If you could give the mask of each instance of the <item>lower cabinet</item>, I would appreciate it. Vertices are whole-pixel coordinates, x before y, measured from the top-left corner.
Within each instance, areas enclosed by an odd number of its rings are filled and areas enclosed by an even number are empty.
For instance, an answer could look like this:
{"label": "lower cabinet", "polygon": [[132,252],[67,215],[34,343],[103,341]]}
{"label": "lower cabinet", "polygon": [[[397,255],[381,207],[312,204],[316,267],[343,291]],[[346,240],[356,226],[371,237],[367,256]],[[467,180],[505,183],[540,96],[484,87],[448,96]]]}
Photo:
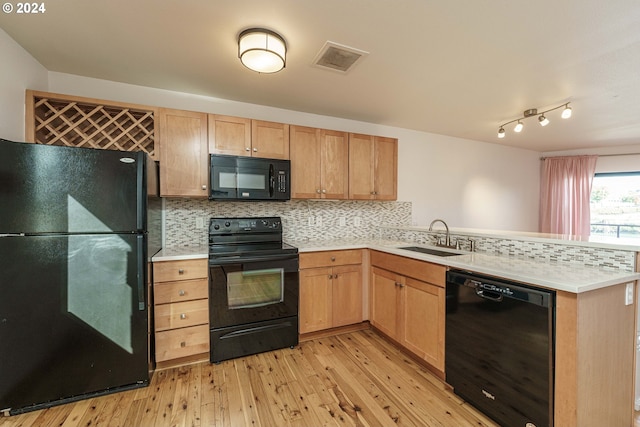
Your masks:
{"label": "lower cabinet", "polygon": [[299,316],[299,330],[301,334],[342,326],[359,323],[363,321],[362,262],[362,250],[343,250],[339,251],[328,251],[300,254],[300,293]]}
{"label": "lower cabinet", "polygon": [[154,319],[155,359],[157,364],[167,366],[176,363],[181,363],[190,358],[197,360],[208,358],[209,348],[209,312],[208,289],[208,261],[203,258],[193,260],[165,261],[153,263],[154,279],[153,291],[154,295]]}
{"label": "lower cabinet", "polygon": [[371,324],[379,330],[419,357],[423,359],[438,370],[444,372],[445,297],[446,267],[440,265],[415,260],[399,256],[371,251]]}

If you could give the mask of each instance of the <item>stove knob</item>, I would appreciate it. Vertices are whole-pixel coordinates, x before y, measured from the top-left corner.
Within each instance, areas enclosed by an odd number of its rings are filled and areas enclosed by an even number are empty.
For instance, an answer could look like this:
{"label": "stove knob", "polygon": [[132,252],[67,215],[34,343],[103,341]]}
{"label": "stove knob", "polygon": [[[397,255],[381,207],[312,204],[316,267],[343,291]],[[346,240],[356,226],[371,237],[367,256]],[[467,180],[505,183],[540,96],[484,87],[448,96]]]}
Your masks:
{"label": "stove knob", "polygon": [[231,223],[228,221],[224,223],[225,227],[230,227]]}
{"label": "stove knob", "polygon": [[263,220],[261,221],[264,226],[268,226],[269,223],[268,220]]}
{"label": "stove knob", "polygon": [[217,224],[215,224],[214,227],[215,230],[219,230],[220,226]]}

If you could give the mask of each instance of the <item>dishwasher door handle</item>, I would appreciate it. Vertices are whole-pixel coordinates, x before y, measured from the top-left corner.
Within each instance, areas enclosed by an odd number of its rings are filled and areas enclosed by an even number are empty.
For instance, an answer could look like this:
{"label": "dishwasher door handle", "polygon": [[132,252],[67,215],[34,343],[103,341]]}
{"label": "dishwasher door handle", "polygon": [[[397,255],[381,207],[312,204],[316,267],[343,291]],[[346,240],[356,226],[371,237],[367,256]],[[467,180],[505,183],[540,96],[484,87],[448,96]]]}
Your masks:
{"label": "dishwasher door handle", "polygon": [[475,292],[479,297],[496,302],[502,302],[503,300],[503,295],[490,291],[486,291],[477,287],[476,286]]}
{"label": "dishwasher door handle", "polygon": [[474,289],[477,296],[481,297],[481,298],[496,302],[503,302],[503,295],[499,293],[492,291],[483,289],[482,282],[476,280],[468,279],[464,281],[464,286],[470,287]]}

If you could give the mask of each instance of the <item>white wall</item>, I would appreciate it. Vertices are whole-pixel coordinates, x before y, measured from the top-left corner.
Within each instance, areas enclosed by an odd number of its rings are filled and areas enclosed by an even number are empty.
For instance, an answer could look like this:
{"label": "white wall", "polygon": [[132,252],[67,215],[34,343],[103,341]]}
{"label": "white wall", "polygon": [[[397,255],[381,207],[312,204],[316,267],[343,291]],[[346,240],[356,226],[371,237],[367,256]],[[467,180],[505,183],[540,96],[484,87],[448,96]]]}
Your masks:
{"label": "white wall", "polygon": [[24,141],[25,133],[25,89],[46,90],[48,86],[48,75],[47,70],[19,45],[4,31],[0,28],[0,56],[2,63],[0,67],[0,138],[18,141]]}

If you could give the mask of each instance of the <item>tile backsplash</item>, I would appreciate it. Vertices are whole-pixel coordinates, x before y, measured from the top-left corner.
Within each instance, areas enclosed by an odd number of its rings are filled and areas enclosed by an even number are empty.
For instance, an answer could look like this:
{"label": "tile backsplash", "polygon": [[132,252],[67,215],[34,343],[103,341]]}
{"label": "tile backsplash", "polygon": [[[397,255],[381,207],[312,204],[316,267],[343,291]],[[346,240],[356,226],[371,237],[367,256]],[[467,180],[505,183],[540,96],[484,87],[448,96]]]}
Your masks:
{"label": "tile backsplash", "polygon": [[284,240],[316,240],[370,238],[380,237],[380,225],[391,226],[411,225],[411,202],[351,201],[321,201],[293,200],[285,202],[213,202],[208,200],[173,198],[165,198],[165,247],[182,247],[206,245],[209,217],[278,216],[283,220]]}
{"label": "tile backsplash", "polygon": [[[635,271],[635,251],[610,249],[565,243],[532,241],[526,239],[486,237],[475,235],[468,235],[454,231],[450,234],[452,242],[460,241],[461,250],[469,250],[470,239],[474,241],[475,251],[488,254],[524,258],[540,261],[569,263],[578,266],[589,266],[607,269],[630,271]],[[438,238],[443,237],[442,229],[432,233],[425,230],[387,227],[382,230],[382,238],[424,244],[435,245]]]}
{"label": "tile backsplash", "polygon": [[[164,202],[165,222],[164,247],[193,247],[207,245],[209,217],[238,217],[277,216],[282,218],[285,241],[304,240],[361,239],[380,238],[427,244],[434,244],[443,233],[412,229],[411,224],[412,202],[347,201],[319,201],[293,200],[285,202],[215,202],[199,199],[165,198]],[[559,243],[545,243],[516,239],[473,236],[452,232],[452,240],[461,240],[461,249],[468,250],[469,239],[474,240],[476,252],[574,264],[631,271],[635,270],[635,252],[581,246]]]}

